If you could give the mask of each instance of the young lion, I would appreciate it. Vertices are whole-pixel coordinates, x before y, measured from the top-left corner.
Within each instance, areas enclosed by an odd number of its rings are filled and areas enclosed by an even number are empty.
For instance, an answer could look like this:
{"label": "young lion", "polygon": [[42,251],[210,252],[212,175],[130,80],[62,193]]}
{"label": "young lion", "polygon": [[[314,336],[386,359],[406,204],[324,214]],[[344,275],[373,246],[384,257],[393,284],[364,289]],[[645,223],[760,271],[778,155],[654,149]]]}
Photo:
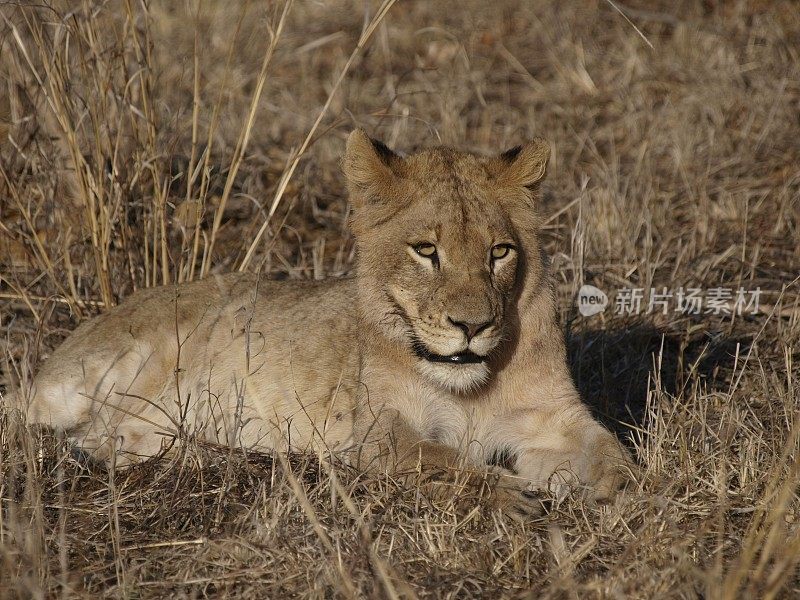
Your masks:
{"label": "young lion", "polygon": [[352,226],[359,250],[355,278],[319,282],[267,281],[250,274],[217,275],[201,282],[143,290],[119,306],[80,326],[42,367],[26,397],[28,422],[42,422],[64,431],[84,449],[105,460],[116,450],[118,463],[156,454],[175,434],[192,434],[207,440],[264,449],[325,449],[360,467],[398,473],[412,471],[418,466],[447,472],[458,466],[480,465],[500,475],[506,491],[497,495],[498,503],[526,503],[527,490],[587,488],[592,497],[608,497],[616,491],[627,456],[615,437],[589,416],[571,380],[546,265],[538,237],[537,190],[549,157],[549,145],[541,138],[493,158],[445,148],[426,149],[402,158],[358,129],[349,136],[343,163],[354,211]]}

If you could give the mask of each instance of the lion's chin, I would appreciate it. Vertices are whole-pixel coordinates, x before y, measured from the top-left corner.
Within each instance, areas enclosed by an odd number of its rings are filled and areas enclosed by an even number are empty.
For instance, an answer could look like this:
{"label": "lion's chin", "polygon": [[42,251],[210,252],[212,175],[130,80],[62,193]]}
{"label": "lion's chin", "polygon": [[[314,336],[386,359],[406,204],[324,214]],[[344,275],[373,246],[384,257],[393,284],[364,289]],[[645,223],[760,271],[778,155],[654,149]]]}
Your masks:
{"label": "lion's chin", "polygon": [[490,372],[486,362],[467,363],[463,364],[453,363],[433,362],[420,359],[417,364],[419,370],[429,381],[454,393],[466,393],[479,388],[488,380]]}

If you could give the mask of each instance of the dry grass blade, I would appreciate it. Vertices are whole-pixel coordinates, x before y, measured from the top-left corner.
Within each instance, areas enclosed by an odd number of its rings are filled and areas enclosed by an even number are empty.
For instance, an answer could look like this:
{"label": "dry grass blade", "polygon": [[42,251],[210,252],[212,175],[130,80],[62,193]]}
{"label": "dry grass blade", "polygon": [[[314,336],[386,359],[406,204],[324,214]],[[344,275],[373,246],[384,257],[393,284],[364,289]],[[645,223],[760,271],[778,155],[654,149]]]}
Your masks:
{"label": "dry grass blade", "polygon": [[361,35],[356,46],[342,69],[331,90],[325,103],[319,112],[316,119],[306,135],[299,149],[295,154],[287,169],[283,172],[266,218],[264,222],[256,234],[239,266],[238,271],[246,270],[269,224],[270,220],[275,213],[300,160],[308,148],[310,142],[328,111],[334,97],[356,58],[364,48],[378,26],[397,0],[384,0],[375,15],[367,25]]}
{"label": "dry grass blade", "polygon": [[258,107],[267,77],[267,72],[294,0],[286,0],[275,30],[270,32],[270,43],[265,53],[252,98],[248,114],[235,150],[222,194],[214,218],[209,245],[201,271],[201,275],[207,275],[210,267],[210,263],[217,234],[234,182],[249,142]]}

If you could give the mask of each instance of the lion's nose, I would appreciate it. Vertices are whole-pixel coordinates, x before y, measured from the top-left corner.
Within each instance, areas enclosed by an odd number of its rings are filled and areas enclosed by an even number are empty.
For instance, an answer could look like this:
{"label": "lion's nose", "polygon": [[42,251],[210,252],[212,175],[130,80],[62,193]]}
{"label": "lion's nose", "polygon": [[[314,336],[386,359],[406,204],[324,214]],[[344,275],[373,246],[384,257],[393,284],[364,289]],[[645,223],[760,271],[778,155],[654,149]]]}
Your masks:
{"label": "lion's nose", "polygon": [[472,340],[478,334],[486,329],[492,324],[492,320],[477,322],[462,320],[455,320],[451,317],[448,317],[449,322],[456,327],[462,330],[466,336],[468,342]]}

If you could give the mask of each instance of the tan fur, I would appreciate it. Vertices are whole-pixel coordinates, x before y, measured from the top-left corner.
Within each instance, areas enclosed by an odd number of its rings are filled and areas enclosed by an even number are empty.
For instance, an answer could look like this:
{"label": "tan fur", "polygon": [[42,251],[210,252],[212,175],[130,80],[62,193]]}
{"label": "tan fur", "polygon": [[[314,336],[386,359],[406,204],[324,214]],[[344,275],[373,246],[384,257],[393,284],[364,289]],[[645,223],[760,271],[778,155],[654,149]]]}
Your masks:
{"label": "tan fur", "polygon": [[[495,157],[483,157],[446,148],[427,149],[403,159],[359,131],[351,133],[343,163],[353,205],[358,254],[356,278],[321,282],[275,282],[244,274],[220,275],[198,283],[140,291],[120,306],[78,328],[42,367],[26,397],[28,419],[64,430],[84,448],[105,459],[114,448],[127,458],[152,456],[179,432],[226,444],[269,449],[325,449],[363,467],[395,472],[422,466],[448,470],[458,466],[485,466],[498,455],[508,456],[505,466],[492,468],[512,489],[500,502],[523,502],[520,490],[549,488],[561,493],[570,486],[587,484],[597,498],[614,493],[627,457],[616,439],[593,419],[580,400],[569,374],[553,296],[538,237],[537,186],[544,175],[550,150],[546,142],[537,139],[520,149]],[[429,360],[434,356],[487,356],[479,364],[447,364]],[[491,260],[492,247],[502,244],[514,246],[502,259]],[[420,244],[435,244],[436,260],[419,254]]]}

